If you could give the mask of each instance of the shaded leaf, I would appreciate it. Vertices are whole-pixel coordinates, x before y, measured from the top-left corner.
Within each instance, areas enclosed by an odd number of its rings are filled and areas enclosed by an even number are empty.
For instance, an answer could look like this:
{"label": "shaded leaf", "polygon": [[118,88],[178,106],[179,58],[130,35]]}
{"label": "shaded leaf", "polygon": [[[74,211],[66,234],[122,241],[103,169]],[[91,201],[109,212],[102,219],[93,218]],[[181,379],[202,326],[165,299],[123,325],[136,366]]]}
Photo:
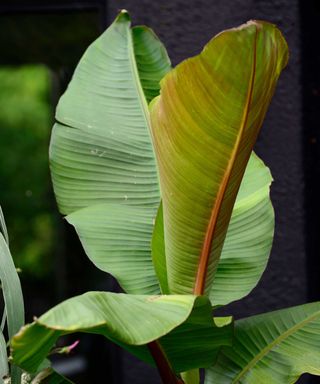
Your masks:
{"label": "shaded leaf", "polygon": [[320,375],[320,303],[312,303],[256,316],[237,321],[235,325],[235,340],[232,348],[223,348],[217,362],[206,374],[206,384],[228,384],[232,383],[253,384],[262,384],[295,383],[302,373]]}

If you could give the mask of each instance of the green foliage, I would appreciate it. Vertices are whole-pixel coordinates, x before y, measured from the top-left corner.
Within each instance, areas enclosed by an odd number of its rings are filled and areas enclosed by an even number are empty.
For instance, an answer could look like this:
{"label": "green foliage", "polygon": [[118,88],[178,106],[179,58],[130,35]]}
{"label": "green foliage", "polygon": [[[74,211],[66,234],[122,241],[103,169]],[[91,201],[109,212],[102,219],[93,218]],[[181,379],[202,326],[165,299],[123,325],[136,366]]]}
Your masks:
{"label": "green foliage", "polygon": [[50,147],[51,169],[55,193],[61,211],[75,228],[90,259],[101,269],[112,273],[127,293],[91,292],[65,301],[20,330],[11,341],[13,362],[34,373],[50,352],[59,336],[77,331],[101,334],[151,364],[156,364],[164,384],[199,384],[198,368],[207,368],[206,383],[293,383],[304,371],[319,375],[319,304],[315,303],[233,322],[232,318],[212,318],[212,307],[226,304],[247,295],[257,283],[266,265],[272,242],[274,223],[274,216],[269,194],[271,175],[268,169],[252,150],[279,76],[287,61],[288,51],[284,38],[274,25],[264,22],[253,21],[237,28],[225,31],[213,38],[199,55],[185,61],[172,70],[164,48],[153,32],[146,27],[131,28],[128,12],[122,11],[111,26],[88,49],[80,61],[69,87],[59,102]]}
{"label": "green foliage", "polygon": [[233,348],[224,348],[217,362],[208,372],[206,383],[210,384],[219,383],[223,384],[236,383],[252,384],[287,383],[295,383],[302,373],[307,372],[316,375],[320,375],[320,353],[319,349],[320,337],[320,303],[313,303],[291,308],[285,309],[236,321],[235,326],[235,336]]}
{"label": "green foliage", "polygon": [[0,115],[1,140],[0,145],[1,159],[0,176],[1,186],[0,199],[7,218],[7,222],[12,241],[11,249],[14,255],[16,264],[23,270],[25,274],[40,278],[50,271],[54,237],[54,221],[49,196],[50,181],[48,170],[47,144],[49,139],[49,128],[51,124],[50,98],[50,80],[48,68],[40,66],[27,66],[19,68],[0,68],[0,75],[1,88],[0,95],[1,110]]}

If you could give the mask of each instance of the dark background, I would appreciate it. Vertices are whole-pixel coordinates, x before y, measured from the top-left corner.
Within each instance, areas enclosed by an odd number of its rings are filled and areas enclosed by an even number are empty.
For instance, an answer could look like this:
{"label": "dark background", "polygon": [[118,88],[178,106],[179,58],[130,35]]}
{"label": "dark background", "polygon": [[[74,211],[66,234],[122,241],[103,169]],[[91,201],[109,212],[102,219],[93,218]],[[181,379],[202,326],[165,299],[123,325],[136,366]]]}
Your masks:
{"label": "dark background", "polygon": [[[59,1],[2,1],[0,5],[0,66],[19,66],[27,64],[42,63],[51,69],[51,80],[50,102],[53,120],[54,106],[69,80],[75,65],[85,49],[113,20],[119,9],[126,8],[130,13],[134,24],[145,24],[153,28],[165,45],[174,66],[187,57],[199,53],[204,44],[214,35],[223,29],[239,25],[250,19],[262,19],[275,23],[282,30],[289,44],[290,58],[288,66],[282,75],[256,147],[257,152],[271,169],[274,179],[272,194],[276,215],[276,229],[273,249],[267,269],[260,283],[250,296],[238,303],[234,303],[227,310],[237,318],[320,299],[320,233],[319,216],[320,212],[318,178],[320,170],[319,141],[320,63],[318,26],[320,22],[320,2],[309,0],[187,0]],[[44,280],[21,276],[27,305],[27,320],[65,298],[93,289],[117,289],[116,283],[105,274],[96,270],[83,254],[77,238],[61,219],[55,212],[57,228],[54,255],[51,272]],[[152,368],[147,368],[101,338],[85,336],[81,340],[78,356],[56,364],[72,376],[77,383],[103,383],[131,384],[158,383],[157,373]],[[49,189],[48,196],[52,210],[56,209],[52,193]],[[300,382],[316,383],[320,381],[315,378],[311,379],[306,376]]]}

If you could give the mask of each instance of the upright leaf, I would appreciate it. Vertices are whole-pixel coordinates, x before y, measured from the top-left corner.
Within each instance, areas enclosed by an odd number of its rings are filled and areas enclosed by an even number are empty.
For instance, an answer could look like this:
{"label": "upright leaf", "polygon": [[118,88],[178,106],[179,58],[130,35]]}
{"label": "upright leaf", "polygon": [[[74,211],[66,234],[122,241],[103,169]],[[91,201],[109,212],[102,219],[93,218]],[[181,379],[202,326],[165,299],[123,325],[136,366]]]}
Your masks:
{"label": "upright leaf", "polygon": [[[119,265],[115,266],[116,258],[107,259],[112,242],[116,244],[121,236],[122,228],[104,233],[110,241],[105,248],[94,249],[92,233],[81,227],[87,214],[89,220],[93,220],[97,208],[90,208],[98,204],[104,204],[104,213],[108,221],[98,228],[102,222],[99,217],[95,226],[97,236],[105,230],[106,226],[117,227],[117,217],[125,217],[125,209],[129,206],[138,207],[147,212],[147,216],[155,216],[160,199],[157,172],[149,131],[150,120],[147,101],[159,92],[159,81],[170,68],[170,62],[163,46],[153,32],[146,27],[130,28],[130,19],[127,11],[122,11],[111,26],[89,47],[80,61],[66,92],[59,101],[56,114],[57,121],[52,132],[50,148],[50,159],[53,184],[60,211],[65,214],[70,214],[82,208],[88,209],[78,216],[84,219],[76,223],[76,217],[70,219],[79,232],[83,244],[90,258],[99,268],[117,275],[121,281],[122,286],[130,292],[132,286],[134,293],[153,293],[157,280],[150,280],[150,287],[143,281],[145,270],[151,267],[145,265],[147,252],[140,252],[139,243],[151,242],[152,220],[141,230],[141,226],[132,227],[133,232],[139,233],[138,249],[130,249],[132,263],[142,266],[135,276],[127,276],[121,271],[124,264],[128,259],[128,252],[118,254]],[[128,208],[127,216],[132,215],[133,208]],[[139,288],[139,281],[143,284]],[[148,254],[150,259],[150,248]]]}
{"label": "upright leaf", "polygon": [[[135,29],[133,36],[130,27],[130,19],[126,11],[122,11],[111,26],[88,48],[78,65],[66,92],[60,99],[56,113],[57,122],[53,130],[50,149],[51,169],[55,192],[61,212],[67,214],[81,208],[100,203],[123,203],[133,205],[157,206],[159,202],[159,194],[156,167],[149,132],[149,113],[142,83],[146,86],[146,93],[157,92],[159,82],[164,73],[171,67],[162,44],[148,28]],[[135,56],[134,46],[138,52],[138,65]],[[139,72],[142,77],[140,81]]]}
{"label": "upright leaf", "polygon": [[206,384],[234,384],[238,383],[247,384],[276,384],[280,383],[287,384],[295,383],[301,374],[306,373],[320,375],[320,303],[312,303],[292,308],[285,309],[244,319],[236,322],[234,343],[232,347],[223,348],[216,364],[206,372]]}
{"label": "upright leaf", "polygon": [[200,55],[182,62],[161,81],[161,95],[151,103],[152,136],[158,164],[163,205],[165,237],[165,246],[169,288],[171,293],[193,293],[198,294],[209,293],[221,252],[236,196],[250,155],[280,73],[287,61],[287,46],[281,34],[274,25],[262,22],[252,21],[243,26],[223,32],[209,42]]}

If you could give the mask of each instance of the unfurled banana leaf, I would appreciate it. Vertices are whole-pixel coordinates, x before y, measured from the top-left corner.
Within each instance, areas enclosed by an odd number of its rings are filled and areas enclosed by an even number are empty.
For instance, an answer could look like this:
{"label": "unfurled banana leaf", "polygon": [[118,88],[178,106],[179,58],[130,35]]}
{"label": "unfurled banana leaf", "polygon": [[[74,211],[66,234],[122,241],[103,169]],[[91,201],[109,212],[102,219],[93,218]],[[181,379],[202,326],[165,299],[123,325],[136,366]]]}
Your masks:
{"label": "unfurled banana leaf", "polygon": [[[60,100],[56,114],[57,122],[53,130],[50,148],[51,169],[54,188],[60,211],[66,215],[83,208],[88,209],[79,215],[80,221],[87,214],[90,221],[98,209],[94,205],[105,204],[102,210],[107,219],[106,225],[117,227],[128,206],[128,216],[133,215],[131,222],[133,231],[137,236],[138,247],[134,253],[132,247],[120,254],[118,248],[123,246],[123,236],[120,232],[110,236],[107,250],[111,252],[109,261],[107,252],[101,257],[100,251],[92,251],[91,245],[82,240],[90,259],[101,269],[115,275],[120,281],[123,288],[130,293],[155,293],[156,277],[148,279],[152,266],[145,260],[150,260],[150,248],[147,252],[140,244],[150,242],[153,223],[148,217],[154,218],[160,200],[156,166],[150,136],[150,120],[147,102],[159,92],[159,81],[170,68],[170,63],[164,47],[151,30],[146,27],[138,27],[130,28],[130,20],[127,12],[122,11],[111,26],[89,47],[80,61],[67,90]],[[135,228],[135,211],[137,206],[147,214],[142,227],[139,222]],[[100,234],[104,233],[105,227],[98,228],[99,217],[96,227],[95,240],[100,243],[106,241]],[[129,263],[126,269],[135,268],[135,273],[118,275],[125,263]],[[119,266],[115,266],[112,259],[115,253],[124,260],[119,260]],[[78,229],[75,217],[70,219]]]}
{"label": "unfurled banana leaf", "polygon": [[235,336],[233,348],[223,348],[216,364],[210,369],[206,371],[206,384],[234,384],[238,383],[247,384],[291,384],[296,382],[302,373],[308,373],[320,376],[320,303],[312,303],[256,316],[235,322]]}
{"label": "unfurled banana leaf", "polygon": [[[211,317],[211,306],[207,298],[191,296],[149,296],[117,294],[106,292],[91,292],[68,300],[55,307],[31,324],[24,327],[11,341],[11,347],[13,361],[27,371],[35,372],[48,354],[60,336],[74,332],[84,332],[100,334],[118,343],[144,359],[151,361],[146,348],[144,345],[158,339],[170,357],[173,365],[177,370],[192,366],[207,366],[212,364],[219,348],[223,345],[230,345],[231,339],[231,324],[223,328],[216,327]],[[177,342],[179,334],[186,337]],[[184,359],[189,354],[194,357],[195,361],[191,358]]]}
{"label": "unfurled banana leaf", "polygon": [[288,53],[285,41],[274,25],[263,22],[253,21],[238,28],[224,31],[211,40],[205,47],[201,54],[183,62],[165,76],[161,83],[161,95],[153,100],[151,105],[152,134],[159,172],[163,209],[165,246],[169,293],[190,293],[201,294],[210,292],[234,204],[244,171],[282,68],[286,65]]}

